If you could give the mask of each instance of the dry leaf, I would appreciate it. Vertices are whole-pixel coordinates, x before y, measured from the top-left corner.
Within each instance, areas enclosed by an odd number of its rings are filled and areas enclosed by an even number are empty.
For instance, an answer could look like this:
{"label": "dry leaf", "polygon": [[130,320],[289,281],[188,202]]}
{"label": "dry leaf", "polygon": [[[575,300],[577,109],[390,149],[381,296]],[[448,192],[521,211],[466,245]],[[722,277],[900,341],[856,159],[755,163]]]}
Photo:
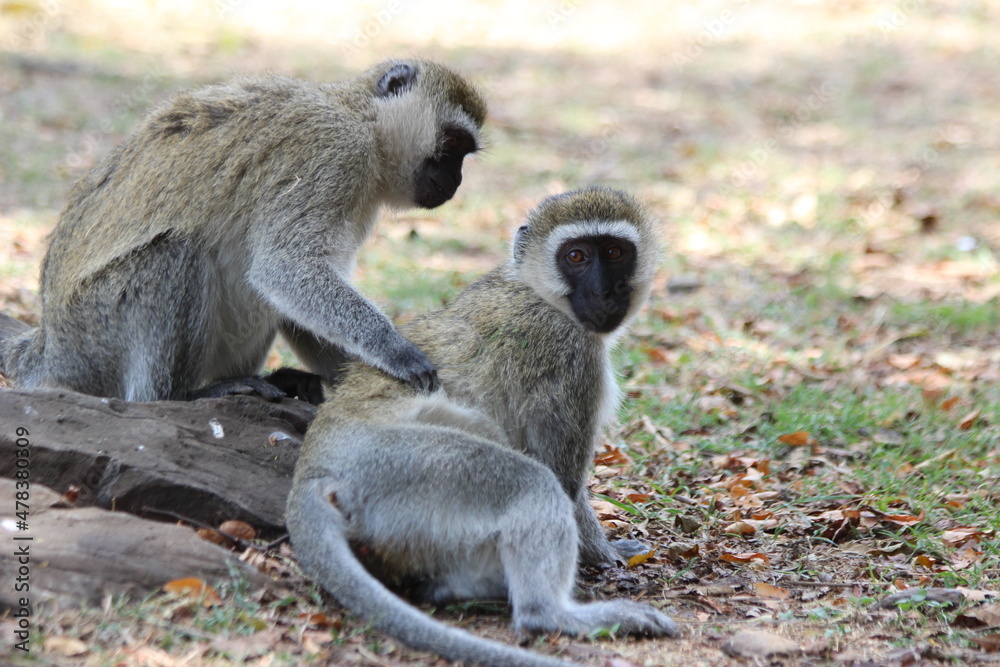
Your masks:
{"label": "dry leaf", "polygon": [[595,465],[614,466],[622,466],[631,464],[631,459],[623,452],[619,448],[604,444],[604,451],[596,455],[594,461]]}
{"label": "dry leaf", "polygon": [[675,363],[677,359],[667,350],[660,348],[651,348],[646,351],[649,358],[653,363],[662,364],[671,364]]}
{"label": "dry leaf", "polygon": [[915,366],[920,363],[920,356],[913,354],[889,354],[887,359],[890,365],[900,370],[907,370]]}
{"label": "dry leaf", "polygon": [[977,550],[972,548],[966,548],[959,555],[953,558],[949,569],[956,570],[964,569],[982,561],[983,556],[983,552]]}
{"label": "dry leaf", "polygon": [[722,644],[721,650],[728,655],[736,657],[743,657],[759,659],[774,656],[796,654],[801,651],[799,645],[794,641],[775,635],[759,631],[744,631],[732,637]]}
{"label": "dry leaf", "polygon": [[313,613],[306,612],[299,614],[298,618],[308,625],[319,627],[332,627],[338,629],[342,627],[342,619],[338,618],[332,618],[322,613]]}
{"label": "dry leaf", "polygon": [[[982,531],[976,527],[960,526],[943,532],[941,538],[945,545],[951,547],[956,548],[964,545],[969,542],[974,540],[977,542],[981,541],[982,535]],[[958,501],[948,501],[952,503]],[[962,507],[961,502],[958,507]]]}
{"label": "dry leaf", "polygon": [[966,415],[957,422],[957,426],[961,431],[969,430],[975,423],[978,419],[980,414],[980,410],[976,409]]}
{"label": "dry leaf", "polygon": [[969,637],[969,640],[980,646],[984,651],[989,653],[996,652],[1000,652],[1000,634],[991,634],[978,637]]}
{"label": "dry leaf", "polygon": [[618,506],[608,501],[598,498],[591,498],[589,504],[599,519],[610,518],[616,518],[620,510],[619,510]]}
{"label": "dry leaf", "polygon": [[771,585],[765,582],[758,582],[754,584],[757,594],[762,597],[783,600],[788,598],[791,594],[789,590]]}
{"label": "dry leaf", "polygon": [[727,534],[746,535],[752,535],[757,532],[755,527],[744,521],[738,521],[725,527],[723,532]]}
{"label": "dry leaf", "polygon": [[256,532],[254,528],[248,524],[244,522],[236,520],[230,520],[222,523],[219,527],[220,531],[230,536],[243,540],[251,540],[256,537]]}
{"label": "dry leaf", "polygon": [[69,657],[80,656],[88,651],[87,645],[79,639],[63,636],[53,636],[45,639],[43,645],[43,651],[48,652],[55,653],[65,657]]}
{"label": "dry leaf", "polygon": [[738,553],[724,553],[719,556],[719,560],[732,563],[749,563],[756,560],[766,565],[770,565],[770,559],[766,554],[757,552],[742,552]]}
{"label": "dry leaf", "polygon": [[163,589],[164,591],[187,597],[193,600],[201,601],[202,605],[206,607],[212,606],[221,603],[221,599],[213,588],[207,584],[203,579],[193,577],[173,580],[164,584]]}
{"label": "dry leaf", "polygon": [[649,560],[655,553],[655,549],[651,549],[651,550],[645,553],[635,555],[630,558],[627,563],[627,568],[634,568],[641,564],[642,564]]}
{"label": "dry leaf", "polygon": [[973,619],[979,622],[981,627],[1000,627],[1000,603],[979,606],[966,611],[961,615]]}
{"label": "dry leaf", "polygon": [[228,541],[226,537],[222,535],[216,530],[212,529],[201,528],[196,531],[196,534],[201,538],[212,543],[221,545],[226,543]]}
{"label": "dry leaf", "polygon": [[945,411],[950,411],[959,401],[961,397],[954,396],[945,400],[940,404],[940,408]]}
{"label": "dry leaf", "polygon": [[795,446],[802,446],[813,443],[813,440],[809,432],[805,431],[796,431],[796,432],[785,434],[778,436],[778,440],[786,445]]}
{"label": "dry leaf", "polygon": [[923,509],[917,516],[907,515],[884,515],[878,516],[878,520],[905,526],[915,525],[923,520],[925,516]]}
{"label": "dry leaf", "polygon": [[987,590],[983,589],[972,589],[960,586],[955,588],[962,593],[969,602],[981,602],[1000,597],[1000,591]]}

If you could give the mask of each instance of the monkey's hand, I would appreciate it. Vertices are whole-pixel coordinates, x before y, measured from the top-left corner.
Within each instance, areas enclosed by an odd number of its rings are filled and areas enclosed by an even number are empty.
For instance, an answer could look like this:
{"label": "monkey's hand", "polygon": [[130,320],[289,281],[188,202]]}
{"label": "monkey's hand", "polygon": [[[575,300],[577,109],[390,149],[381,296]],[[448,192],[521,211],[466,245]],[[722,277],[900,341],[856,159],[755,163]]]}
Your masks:
{"label": "monkey's hand", "polygon": [[306,401],[314,405],[319,405],[324,401],[324,397],[321,377],[316,374],[288,367],[283,367],[267,375],[262,378],[265,382],[282,391],[286,396]]}
{"label": "monkey's hand", "polygon": [[435,392],[439,387],[439,383],[436,368],[418,348],[411,342],[401,337],[402,343],[396,346],[385,358],[386,366],[382,369],[391,375],[405,382],[418,391],[425,393]]}

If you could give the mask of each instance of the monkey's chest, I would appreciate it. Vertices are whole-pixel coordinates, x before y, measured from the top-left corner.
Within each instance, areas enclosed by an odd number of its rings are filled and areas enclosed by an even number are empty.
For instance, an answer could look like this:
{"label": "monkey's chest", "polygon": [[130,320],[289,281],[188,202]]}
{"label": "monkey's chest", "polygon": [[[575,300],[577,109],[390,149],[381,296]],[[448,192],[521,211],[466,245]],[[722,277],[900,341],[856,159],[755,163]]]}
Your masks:
{"label": "monkey's chest", "polygon": [[203,380],[208,381],[250,375],[258,372],[274,339],[279,319],[275,310],[250,287],[245,277],[246,272],[242,262],[230,260],[218,260],[215,266],[215,284],[208,287],[213,294],[207,301],[207,362]]}

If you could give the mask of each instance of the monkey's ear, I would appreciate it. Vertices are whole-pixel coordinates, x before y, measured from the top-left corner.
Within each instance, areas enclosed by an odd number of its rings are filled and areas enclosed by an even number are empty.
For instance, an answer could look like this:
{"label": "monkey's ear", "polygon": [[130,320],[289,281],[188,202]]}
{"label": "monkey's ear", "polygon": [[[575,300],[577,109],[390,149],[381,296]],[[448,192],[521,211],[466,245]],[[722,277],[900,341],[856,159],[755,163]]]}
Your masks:
{"label": "monkey's ear", "polygon": [[411,88],[417,77],[417,71],[415,67],[405,63],[393,65],[380,79],[376,85],[375,92],[377,97],[385,97],[402,94]]}
{"label": "monkey's ear", "polygon": [[520,258],[524,253],[528,244],[527,237],[529,230],[529,225],[526,224],[519,227],[515,234],[515,236],[512,248],[515,258]]}

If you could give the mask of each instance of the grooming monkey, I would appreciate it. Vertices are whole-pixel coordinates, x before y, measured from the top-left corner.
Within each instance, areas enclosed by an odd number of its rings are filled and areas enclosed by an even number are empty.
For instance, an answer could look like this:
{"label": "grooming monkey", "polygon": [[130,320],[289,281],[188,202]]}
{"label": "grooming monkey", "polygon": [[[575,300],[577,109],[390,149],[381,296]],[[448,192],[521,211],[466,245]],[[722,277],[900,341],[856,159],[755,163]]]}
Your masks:
{"label": "grooming monkey", "polygon": [[437,603],[456,598],[509,598],[515,629],[530,633],[559,631],[574,635],[615,626],[620,633],[674,635],[676,623],[651,606],[621,600],[580,604],[571,599],[578,563],[609,562],[648,550],[637,541],[609,542],[587,500],[586,481],[600,429],[613,415],[620,399],[608,351],[649,294],[657,251],[653,223],[635,199],[615,190],[592,188],[548,198],[532,212],[514,240],[511,260],[460,293],[450,305],[405,327],[405,332],[437,366],[444,390],[427,396],[373,368],[353,362],[311,426],[297,465],[287,508],[287,524],[297,558],[304,570],[348,608],[408,645],[458,660],[487,665],[566,664],[478,638],[436,622],[391,594],[357,559],[355,548],[384,582],[418,581],[426,598]]}
{"label": "grooming monkey", "polygon": [[434,208],[450,200],[461,183],[463,158],[480,147],[480,131],[486,112],[484,100],[469,83],[441,65],[422,61],[387,61],[349,82],[329,84],[307,82],[281,76],[244,78],[178,95],[147,118],[138,130],[76,184],[52,237],[41,271],[42,323],[32,331],[0,339],[0,371],[21,386],[61,386],[86,393],[134,401],[185,399],[251,391],[274,400],[283,394],[275,384],[317,402],[323,398],[316,376],[284,369],[264,380],[255,377],[279,329],[308,368],[330,381],[350,354],[423,392],[437,388],[436,369],[419,349],[399,333],[387,317],[348,283],[357,251],[371,233],[381,206]]}

